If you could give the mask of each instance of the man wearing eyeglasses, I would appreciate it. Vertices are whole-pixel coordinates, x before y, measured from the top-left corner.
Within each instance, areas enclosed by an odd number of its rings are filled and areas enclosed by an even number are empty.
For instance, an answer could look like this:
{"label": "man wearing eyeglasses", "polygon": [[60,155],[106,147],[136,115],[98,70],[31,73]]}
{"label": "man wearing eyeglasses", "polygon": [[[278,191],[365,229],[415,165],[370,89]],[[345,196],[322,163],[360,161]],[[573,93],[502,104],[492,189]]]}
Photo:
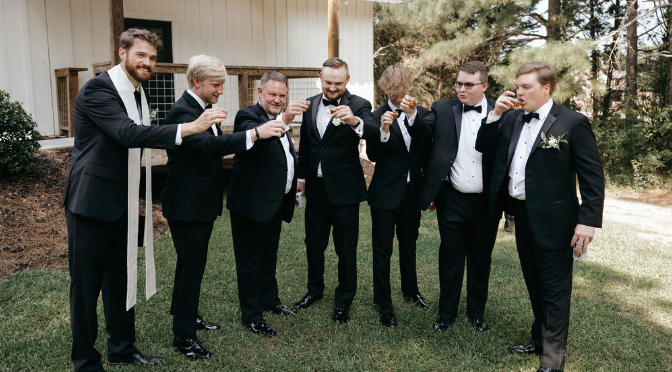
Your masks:
{"label": "man wearing eyeglasses", "polygon": [[439,100],[432,105],[430,114],[417,120],[417,130],[424,136],[433,136],[433,144],[419,197],[419,203],[422,209],[436,209],[441,240],[439,251],[440,294],[438,319],[434,327],[436,332],[446,331],[456,320],[466,260],[467,272],[467,314],[470,322],[480,332],[487,330],[484,313],[487,298],[492,249],[495,241],[498,218],[486,219],[487,187],[492,171],[492,156],[485,156],[475,150],[475,142],[481,122],[494,107],[494,101],[483,95],[487,88],[487,69],[481,61],[471,61],[461,66],[455,85],[457,98]]}

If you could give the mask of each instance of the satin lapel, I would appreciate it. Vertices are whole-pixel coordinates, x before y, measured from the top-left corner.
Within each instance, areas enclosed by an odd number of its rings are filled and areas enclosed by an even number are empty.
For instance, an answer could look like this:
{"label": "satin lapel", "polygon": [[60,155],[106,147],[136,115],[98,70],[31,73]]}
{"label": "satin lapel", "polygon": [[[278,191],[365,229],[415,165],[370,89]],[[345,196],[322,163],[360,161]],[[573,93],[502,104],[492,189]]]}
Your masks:
{"label": "satin lapel", "polygon": [[462,107],[462,103],[458,103],[453,106],[453,110],[455,121],[456,139],[456,141],[459,145],[459,142],[461,131]]}
{"label": "satin lapel", "polygon": [[315,133],[315,135],[318,141],[322,141],[321,140],[317,123],[317,114],[320,103],[321,105],[320,98],[321,100],[321,95],[317,95],[313,100],[310,105],[311,109],[311,124]]}
{"label": "satin lapel", "polygon": [[546,134],[550,129],[556,120],[557,111],[553,109],[556,108],[555,104],[552,108],[542,126],[539,133],[538,133],[532,148],[530,155],[531,156],[537,148],[541,140],[541,133]]}
{"label": "satin lapel", "polygon": [[521,110],[517,117],[514,126],[513,132],[511,138],[508,154],[508,159],[507,164],[510,164],[515,151],[516,147],[518,141],[524,124],[522,118],[523,112],[525,111]]}

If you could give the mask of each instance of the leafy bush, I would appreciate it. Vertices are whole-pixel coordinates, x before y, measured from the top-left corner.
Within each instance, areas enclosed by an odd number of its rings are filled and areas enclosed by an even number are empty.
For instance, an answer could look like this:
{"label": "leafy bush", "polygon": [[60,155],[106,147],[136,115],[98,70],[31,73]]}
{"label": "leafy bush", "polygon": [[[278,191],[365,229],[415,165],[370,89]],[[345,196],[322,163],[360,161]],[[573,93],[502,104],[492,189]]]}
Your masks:
{"label": "leafy bush", "polygon": [[629,113],[622,117],[616,115],[595,120],[594,129],[606,172],[610,177],[610,181],[619,184],[629,184],[634,187],[641,190],[660,183],[666,178],[672,177],[672,149],[670,145],[672,141],[672,108],[668,107],[660,108]]}
{"label": "leafy bush", "polygon": [[36,129],[36,123],[32,118],[32,116],[25,111],[19,102],[11,102],[9,94],[0,89],[0,177],[4,176],[32,170],[32,166],[30,159],[33,153],[39,149],[40,145],[36,142],[40,138],[40,134]]}

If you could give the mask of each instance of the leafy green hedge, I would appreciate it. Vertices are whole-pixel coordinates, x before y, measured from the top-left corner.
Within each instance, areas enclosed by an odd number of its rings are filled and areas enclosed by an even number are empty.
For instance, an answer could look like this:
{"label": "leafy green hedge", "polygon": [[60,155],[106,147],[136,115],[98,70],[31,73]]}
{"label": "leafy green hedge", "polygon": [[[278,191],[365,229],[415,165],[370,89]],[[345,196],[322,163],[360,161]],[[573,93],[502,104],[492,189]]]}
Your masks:
{"label": "leafy green hedge", "polygon": [[40,137],[40,133],[36,129],[36,123],[32,118],[32,116],[25,111],[19,102],[10,102],[10,95],[6,92],[0,89],[0,177],[4,176],[32,170],[32,166],[30,158],[34,152],[38,150],[40,146],[37,141]]}

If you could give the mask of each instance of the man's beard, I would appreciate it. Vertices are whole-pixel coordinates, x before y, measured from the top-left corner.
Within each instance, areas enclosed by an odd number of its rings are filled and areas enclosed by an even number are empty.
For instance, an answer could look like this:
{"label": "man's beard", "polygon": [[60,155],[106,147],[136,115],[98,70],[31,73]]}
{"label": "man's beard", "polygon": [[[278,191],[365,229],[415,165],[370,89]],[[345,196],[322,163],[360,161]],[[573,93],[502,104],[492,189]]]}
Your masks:
{"label": "man's beard", "polygon": [[153,70],[152,68],[148,66],[146,67],[148,71],[149,75],[149,77],[145,79],[146,78],[142,78],[137,74],[138,67],[130,65],[128,61],[126,61],[125,64],[126,70],[131,77],[138,82],[142,83],[150,80],[152,75],[153,75]]}

